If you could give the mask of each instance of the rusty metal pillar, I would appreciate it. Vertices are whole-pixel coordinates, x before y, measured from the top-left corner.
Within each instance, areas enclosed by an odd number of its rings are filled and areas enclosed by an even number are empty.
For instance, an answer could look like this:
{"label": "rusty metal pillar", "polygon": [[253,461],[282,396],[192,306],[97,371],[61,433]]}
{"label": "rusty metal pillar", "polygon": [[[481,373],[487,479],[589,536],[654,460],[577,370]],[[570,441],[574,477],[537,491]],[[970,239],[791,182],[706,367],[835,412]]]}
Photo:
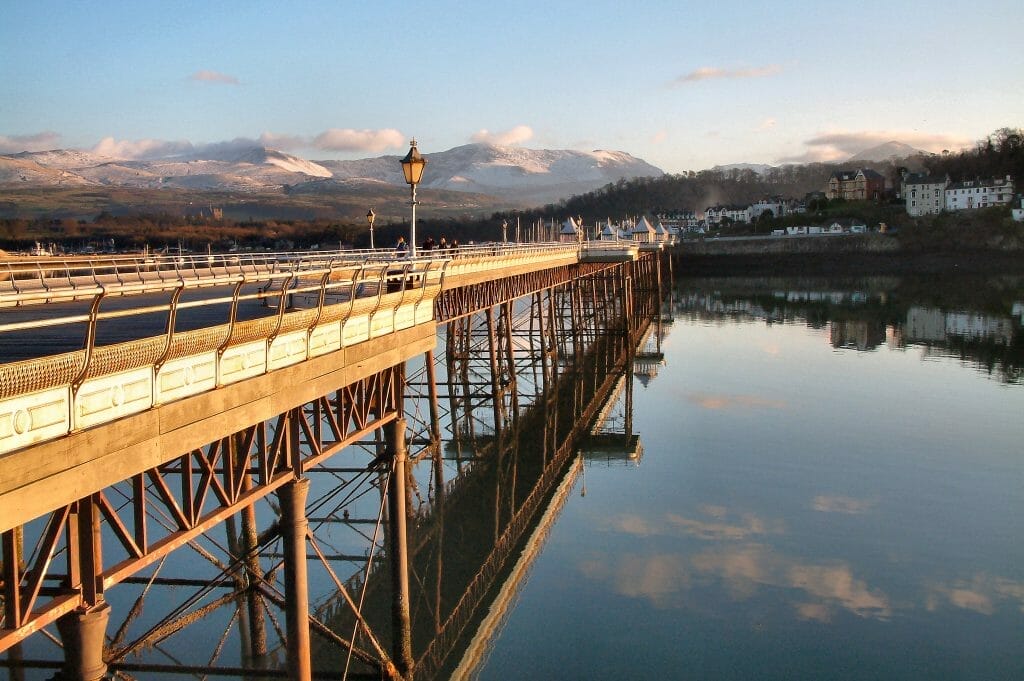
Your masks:
{"label": "rusty metal pillar", "polygon": [[496,433],[502,430],[503,424],[504,399],[499,380],[498,352],[495,320],[493,307],[487,307],[486,312],[488,351],[490,366],[494,428]]}
{"label": "rusty metal pillar", "polygon": [[[236,543],[242,560],[242,570],[246,592],[245,596],[248,625],[247,630],[248,646],[246,651],[252,665],[259,669],[266,668],[268,651],[265,619],[263,613],[261,593],[258,586],[264,577],[259,557],[258,534],[254,503],[250,503],[241,512],[241,535]],[[234,467],[246,470],[240,481],[242,494],[249,492],[253,487],[247,452],[243,450],[244,439],[241,433],[228,437],[229,456]]]}
{"label": "rusty metal pillar", "polygon": [[428,350],[425,354],[425,362],[428,385],[431,444],[436,448],[440,447],[441,435],[437,383],[433,350]]}
{"label": "rusty metal pillar", "polygon": [[519,409],[518,398],[518,388],[515,359],[515,350],[513,338],[513,326],[514,322],[513,309],[513,303],[507,302],[502,304],[502,317],[504,321],[504,341],[506,348],[506,355],[505,360],[507,364],[508,384],[505,389],[510,390],[511,413],[513,420],[517,418]]}
{"label": "rusty metal pillar", "polygon": [[305,504],[310,484],[308,478],[300,478],[284,485],[279,495],[282,507],[282,532],[284,543],[284,564],[287,642],[287,657],[289,669],[289,678],[298,681],[309,681],[312,677],[310,653],[310,635],[308,606],[307,555],[306,542],[308,523],[305,511]]}
{"label": "rusty metal pillar", "polygon": [[110,614],[110,606],[103,599],[102,582],[101,526],[98,506],[94,497],[90,496],[79,500],[68,522],[68,555],[70,587],[81,590],[83,605],[57,619],[57,625],[64,649],[64,661],[62,672],[65,679],[76,681],[100,681],[108,670],[103,658],[106,629]]}
{"label": "rusty metal pillar", "polygon": [[412,680],[415,663],[412,652],[407,527],[406,484],[407,453],[405,437],[406,419],[400,418],[389,424],[387,435],[392,464],[391,480],[388,487],[389,535],[389,551],[392,580],[392,657],[403,678]]}

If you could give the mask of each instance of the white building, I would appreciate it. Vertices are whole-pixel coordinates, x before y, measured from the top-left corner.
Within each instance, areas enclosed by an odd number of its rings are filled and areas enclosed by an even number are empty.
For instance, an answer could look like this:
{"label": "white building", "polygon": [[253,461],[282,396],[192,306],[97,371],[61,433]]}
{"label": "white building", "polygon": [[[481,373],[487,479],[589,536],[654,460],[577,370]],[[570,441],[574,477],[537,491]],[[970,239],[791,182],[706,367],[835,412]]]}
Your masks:
{"label": "white building", "polygon": [[1014,221],[1024,222],[1024,197],[1022,197],[1019,202],[1019,207],[1012,208],[1012,216]]}
{"label": "white building", "polygon": [[724,216],[726,208],[725,206],[716,205],[705,208],[705,220],[707,225],[714,225],[719,224]]}
{"label": "white building", "polygon": [[787,209],[785,199],[777,198],[762,199],[755,203],[750,205],[747,211],[751,219],[758,219],[766,212],[770,212],[772,217],[778,218],[786,215]]}
{"label": "white building", "polygon": [[942,177],[929,176],[922,174],[908,174],[904,177],[901,187],[901,196],[904,200],[907,213],[912,216],[919,216],[939,213],[945,208],[946,190],[950,183],[948,176]]}
{"label": "white building", "polygon": [[971,180],[952,184],[945,188],[945,209],[951,211],[976,209],[1011,203],[1014,198],[1014,190],[1012,178],[1008,174],[1005,179],[991,180]]}

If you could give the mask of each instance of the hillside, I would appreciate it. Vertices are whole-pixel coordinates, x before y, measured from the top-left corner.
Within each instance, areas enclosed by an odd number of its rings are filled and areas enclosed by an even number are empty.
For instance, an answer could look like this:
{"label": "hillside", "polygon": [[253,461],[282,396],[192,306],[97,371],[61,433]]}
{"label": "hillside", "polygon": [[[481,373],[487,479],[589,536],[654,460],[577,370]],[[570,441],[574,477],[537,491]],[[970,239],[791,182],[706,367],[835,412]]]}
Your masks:
{"label": "hillside", "polygon": [[[0,190],[76,186],[123,187],[141,189],[184,189],[189,191],[266,193],[276,191],[327,194],[342,194],[377,183],[405,187],[398,155],[348,161],[312,161],[266,147],[215,147],[182,155],[142,160],[120,159],[72,150],[57,150],[0,156]],[[525,206],[536,205],[582,193],[626,177],[660,176],[663,171],[623,152],[608,151],[538,150],[472,143],[446,151],[427,154],[428,167],[421,187],[499,197],[499,201]]]}

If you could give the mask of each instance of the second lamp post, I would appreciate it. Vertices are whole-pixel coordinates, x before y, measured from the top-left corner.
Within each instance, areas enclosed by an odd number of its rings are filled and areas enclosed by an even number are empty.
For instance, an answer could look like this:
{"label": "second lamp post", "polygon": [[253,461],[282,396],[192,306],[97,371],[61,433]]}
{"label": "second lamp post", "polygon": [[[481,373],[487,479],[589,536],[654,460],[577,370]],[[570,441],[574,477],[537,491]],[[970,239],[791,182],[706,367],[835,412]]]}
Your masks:
{"label": "second lamp post", "polygon": [[411,216],[409,252],[411,257],[415,257],[417,248],[416,233],[416,186],[420,181],[427,161],[418,151],[415,139],[410,142],[411,147],[408,153],[401,161],[405,181],[411,186]]}

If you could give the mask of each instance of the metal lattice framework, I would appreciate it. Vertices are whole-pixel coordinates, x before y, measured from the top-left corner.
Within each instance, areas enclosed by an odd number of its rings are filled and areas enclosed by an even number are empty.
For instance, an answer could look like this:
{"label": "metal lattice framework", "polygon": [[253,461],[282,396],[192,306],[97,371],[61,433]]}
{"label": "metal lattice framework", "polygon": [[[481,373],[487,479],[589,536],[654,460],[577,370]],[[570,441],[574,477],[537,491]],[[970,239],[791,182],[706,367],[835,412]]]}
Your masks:
{"label": "metal lattice framework", "polygon": [[[292,617],[299,616],[322,644],[344,651],[347,676],[407,677],[440,668],[502,566],[568,461],[574,441],[611,390],[610,373],[621,373],[651,313],[636,301],[661,288],[658,259],[646,256],[637,262],[558,266],[445,289],[442,284],[425,299],[420,286],[414,304],[433,300],[435,323],[445,327],[442,358],[427,350],[420,365],[399,354],[382,369],[219,437],[62,506],[37,521],[2,531],[3,620],[0,649],[19,650],[26,637],[74,613],[105,607],[106,593],[117,584],[139,589],[138,599],[105,647],[102,659],[121,674],[191,669],[181,659],[167,665],[132,661],[139,651],[155,647],[199,618],[226,611],[224,631],[207,663],[192,666],[209,671],[234,626],[246,622],[245,664],[237,669],[218,663],[221,672],[279,674],[282,651],[293,656]],[[395,518],[409,516],[410,551],[417,556],[443,532],[442,514],[465,492],[459,483],[486,459],[504,490],[496,503],[500,550],[487,560],[453,610],[443,615],[440,601],[428,607],[432,636],[423,640],[419,597],[414,601],[411,635],[403,653],[401,637],[367,614],[367,599],[384,574],[408,562],[414,580],[443,579],[440,566],[428,575],[411,560],[401,561]],[[326,303],[330,274],[322,274],[313,310],[285,313],[281,302],[266,320],[250,323],[256,337],[277,337],[291,319],[306,333],[324,320],[345,317]],[[519,492],[521,434],[533,418],[554,418],[537,429],[545,464],[558,463],[543,477],[542,491]],[[132,622],[151,588],[196,587],[196,595],[138,633]],[[295,578],[287,576],[297,548],[320,572],[328,589],[308,598],[309,611],[294,612]],[[212,573],[193,578],[163,578],[164,565],[181,560],[182,551],[195,553]],[[464,444],[473,452],[449,478],[441,432],[446,423],[456,450]],[[153,345],[159,359],[189,335],[170,332]],[[308,503],[296,484],[321,476]],[[340,618],[352,621],[349,636],[334,626]],[[431,467],[422,477],[413,467],[421,459]],[[227,541],[213,539],[212,529],[225,527]],[[409,469],[400,464],[409,434]],[[400,276],[400,301],[407,299],[405,273]],[[385,287],[380,283],[374,294],[380,307]],[[430,487],[426,499],[420,498],[420,484]],[[277,295],[291,288],[285,280]],[[229,326],[228,339],[240,333]]]}

